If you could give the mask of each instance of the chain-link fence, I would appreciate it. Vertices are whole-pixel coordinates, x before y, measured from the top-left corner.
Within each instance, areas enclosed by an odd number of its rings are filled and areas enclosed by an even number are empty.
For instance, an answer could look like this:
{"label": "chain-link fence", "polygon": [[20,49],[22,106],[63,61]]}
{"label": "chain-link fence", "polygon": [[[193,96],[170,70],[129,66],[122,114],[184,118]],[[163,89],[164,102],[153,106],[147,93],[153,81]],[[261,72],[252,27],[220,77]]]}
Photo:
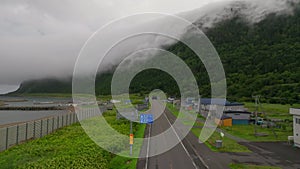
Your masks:
{"label": "chain-link fence", "polygon": [[[25,141],[43,137],[44,136],[62,127],[70,125],[79,121],[79,120],[83,120],[97,115],[97,112],[95,108],[89,108],[86,110],[82,111],[81,110],[79,114],[73,113],[75,112],[60,115],[46,118],[42,119],[14,125],[0,128],[0,152],[5,150],[15,145],[17,145]],[[100,107],[101,112],[105,112],[107,110],[106,107]]]}

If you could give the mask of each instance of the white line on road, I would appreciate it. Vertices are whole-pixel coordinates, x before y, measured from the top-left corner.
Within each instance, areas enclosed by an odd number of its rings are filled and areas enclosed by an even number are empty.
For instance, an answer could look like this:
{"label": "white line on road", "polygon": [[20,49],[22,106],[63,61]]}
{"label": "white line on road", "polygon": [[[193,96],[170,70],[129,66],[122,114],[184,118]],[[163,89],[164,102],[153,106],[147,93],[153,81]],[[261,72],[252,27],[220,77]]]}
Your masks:
{"label": "white line on road", "polygon": [[193,159],[190,155],[186,148],[182,142],[180,138],[175,130],[169,120],[165,114],[164,112],[164,116],[167,120],[170,126],[175,134],[177,138],[180,142],[180,143],[188,156],[191,160],[195,168],[198,169],[197,165],[194,163]]}
{"label": "white line on road", "polygon": [[205,162],[202,157],[198,154],[196,150],[192,145],[188,139],[185,140],[187,141],[190,146],[191,144],[191,147],[202,163],[207,169],[209,169],[209,167]]}
{"label": "white line on road", "polygon": [[151,126],[152,126],[150,123],[149,128],[148,138],[147,151],[146,158],[145,169],[149,168],[148,167],[148,163],[149,149],[150,145],[151,131]]}

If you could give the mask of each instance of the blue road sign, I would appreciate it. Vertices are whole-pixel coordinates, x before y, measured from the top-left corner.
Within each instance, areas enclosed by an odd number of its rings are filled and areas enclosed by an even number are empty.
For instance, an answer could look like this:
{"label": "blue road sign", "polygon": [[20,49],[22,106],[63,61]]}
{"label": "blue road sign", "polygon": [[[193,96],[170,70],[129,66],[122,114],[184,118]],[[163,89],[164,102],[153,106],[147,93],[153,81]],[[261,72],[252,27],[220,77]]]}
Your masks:
{"label": "blue road sign", "polygon": [[146,124],[153,123],[153,115],[151,114],[141,114],[140,117],[140,123]]}

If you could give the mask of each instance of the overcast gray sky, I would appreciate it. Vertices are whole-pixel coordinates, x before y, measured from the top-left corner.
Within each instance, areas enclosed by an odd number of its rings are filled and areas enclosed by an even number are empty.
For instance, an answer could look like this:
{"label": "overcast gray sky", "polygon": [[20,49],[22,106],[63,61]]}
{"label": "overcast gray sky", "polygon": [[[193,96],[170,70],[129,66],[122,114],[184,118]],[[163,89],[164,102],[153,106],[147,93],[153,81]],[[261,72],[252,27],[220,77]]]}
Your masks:
{"label": "overcast gray sky", "polygon": [[[61,77],[66,75],[72,73],[75,61],[81,48],[90,35],[102,26],[110,21],[121,17],[144,12],[157,12],[173,14],[188,11],[202,7],[206,4],[216,2],[230,0],[127,0],[31,0],[0,0],[0,7],[0,94],[13,89],[23,81],[29,79],[41,78],[47,76],[54,76]],[[282,0],[268,0],[261,3],[267,2],[271,5],[273,1],[279,2]]]}

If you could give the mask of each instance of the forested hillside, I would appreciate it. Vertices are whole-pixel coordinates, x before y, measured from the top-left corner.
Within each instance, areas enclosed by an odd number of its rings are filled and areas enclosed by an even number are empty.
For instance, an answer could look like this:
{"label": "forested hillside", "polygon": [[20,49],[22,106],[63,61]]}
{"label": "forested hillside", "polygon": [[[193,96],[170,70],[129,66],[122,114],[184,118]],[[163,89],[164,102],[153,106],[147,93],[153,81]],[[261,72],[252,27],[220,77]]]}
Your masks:
{"label": "forested hillside", "polygon": [[[299,5],[295,9],[294,15],[278,15],[274,14],[268,15],[265,19],[258,23],[252,24],[247,23],[242,17],[237,16],[229,20],[225,20],[216,24],[214,27],[207,30],[206,34],[218,51],[226,73],[228,89],[228,97],[232,100],[240,101],[251,100],[253,95],[261,95],[264,101],[274,103],[290,103],[300,102],[300,10]],[[178,95],[178,89],[174,80],[167,74],[157,70],[150,70],[139,73],[131,84],[130,91],[135,93],[139,92],[146,93],[156,88],[160,88],[170,95]],[[201,62],[190,49],[181,43],[177,43],[169,47],[168,50],[179,56],[188,64],[195,75],[200,86],[201,95],[205,97],[209,97],[210,86],[205,70]],[[71,82],[62,82],[52,79],[38,80],[23,83],[20,88],[16,93],[38,93],[49,92],[47,93],[71,92]],[[109,94],[110,86],[111,73],[106,73],[97,77],[96,90],[96,94]]]}

